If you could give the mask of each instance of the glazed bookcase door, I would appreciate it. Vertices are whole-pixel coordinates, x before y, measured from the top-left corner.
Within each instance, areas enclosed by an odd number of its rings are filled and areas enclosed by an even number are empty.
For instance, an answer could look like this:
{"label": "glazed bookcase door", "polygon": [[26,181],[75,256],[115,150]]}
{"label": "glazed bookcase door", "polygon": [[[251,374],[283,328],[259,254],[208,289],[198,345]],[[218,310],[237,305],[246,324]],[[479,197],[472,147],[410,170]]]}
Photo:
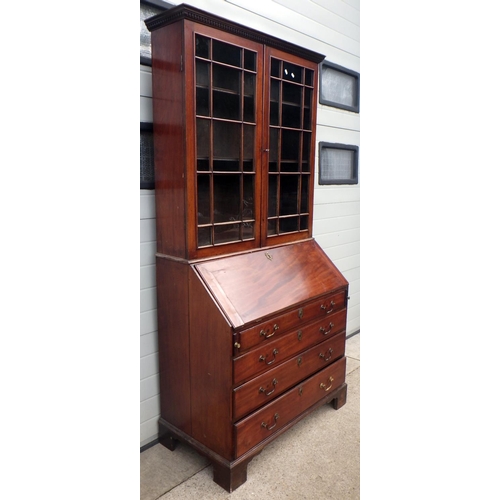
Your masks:
{"label": "glazed bookcase door", "polygon": [[312,237],[312,218],[315,147],[315,131],[317,87],[317,66],[294,56],[266,47],[265,100],[268,105],[264,112],[264,144],[269,153],[264,166],[266,192],[263,197],[264,226],[262,230],[262,246],[272,245]]}
{"label": "glazed bookcase door", "polygon": [[195,96],[193,96],[195,121],[193,138],[195,170],[193,199],[196,207],[193,239],[197,257],[253,248],[260,246],[261,192],[261,127],[260,122],[262,114],[262,59],[263,47],[259,44],[251,44],[232,35],[215,32],[210,28],[196,25],[189,37],[193,44],[192,59]]}

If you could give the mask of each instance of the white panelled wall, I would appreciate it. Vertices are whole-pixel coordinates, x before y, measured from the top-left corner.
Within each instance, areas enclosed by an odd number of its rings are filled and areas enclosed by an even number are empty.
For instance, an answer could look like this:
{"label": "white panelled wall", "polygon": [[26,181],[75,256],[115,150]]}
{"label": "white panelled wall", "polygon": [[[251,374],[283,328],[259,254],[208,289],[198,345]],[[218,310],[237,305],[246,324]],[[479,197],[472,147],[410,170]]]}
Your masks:
{"label": "white panelled wall", "polygon": [[[359,43],[359,0],[185,0],[188,4],[289,41],[325,55],[325,60],[355,71],[360,72]],[[347,325],[347,336],[360,330],[360,184],[320,186],[318,182],[318,168],[319,148],[316,146],[316,162],[313,235],[324,250],[350,283],[350,296]],[[141,280],[140,321],[141,391],[140,398],[141,446],[156,439],[158,430],[157,423],[159,416],[159,379],[156,304],[155,259],[156,244],[154,191],[140,190],[140,262]],[[324,105],[318,104],[316,143],[322,142],[339,143],[360,146],[360,121],[359,114]],[[140,117],[142,122],[152,122],[151,81],[151,67],[140,65]],[[362,178],[362,151],[360,147],[358,178]],[[169,0],[170,4],[176,5],[184,2]]]}

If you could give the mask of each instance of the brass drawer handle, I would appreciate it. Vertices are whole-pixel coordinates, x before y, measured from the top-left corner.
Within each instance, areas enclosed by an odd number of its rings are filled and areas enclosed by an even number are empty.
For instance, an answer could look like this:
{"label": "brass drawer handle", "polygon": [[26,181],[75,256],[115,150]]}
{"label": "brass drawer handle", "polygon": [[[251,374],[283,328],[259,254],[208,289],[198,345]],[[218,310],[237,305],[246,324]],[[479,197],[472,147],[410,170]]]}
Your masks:
{"label": "brass drawer handle", "polygon": [[334,378],[333,376],[330,376],[329,379],[330,384],[327,388],[325,383],[321,383],[320,385],[320,389],[322,389],[326,392],[327,391],[331,388],[333,384]]}
{"label": "brass drawer handle", "polygon": [[267,396],[271,395],[275,390],[275,386],[276,386],[278,382],[277,379],[273,379],[272,384],[274,387],[271,391],[266,393],[265,390],[265,388],[261,387],[259,389],[259,393],[263,393]]}
{"label": "brass drawer handle", "polygon": [[274,416],[274,425],[270,426],[266,422],[262,422],[261,425],[261,427],[263,427],[267,429],[269,431],[276,427],[278,418],[279,418],[279,414],[277,412]]}
{"label": "brass drawer handle", "polygon": [[324,357],[327,355],[320,352],[319,357],[324,359],[324,361],[326,361],[330,360],[332,356],[333,350],[331,347],[328,351],[328,357]]}
{"label": "brass drawer handle", "polygon": [[328,310],[326,310],[328,306],[322,305],[321,304],[321,309],[326,311],[326,314],[331,314],[329,313],[333,312],[335,306],[335,302],[332,300],[329,305],[330,307],[330,309]]}
{"label": "brass drawer handle", "polygon": [[272,337],[279,328],[279,327],[276,323],[273,327],[273,330],[271,334],[269,334],[269,328],[264,331],[263,328],[260,332],[259,335],[264,337],[266,339]]}
{"label": "brass drawer handle", "polygon": [[273,358],[271,361],[267,362],[266,361],[267,355],[261,355],[259,358],[259,362],[263,361],[264,363],[265,361],[267,365],[271,365],[276,360],[276,356],[279,352],[278,349],[275,348],[273,351]]}
{"label": "brass drawer handle", "polygon": [[326,328],[320,327],[320,329],[319,330],[325,335],[329,334],[334,326],[335,325],[331,322],[330,321],[328,330],[324,329]]}

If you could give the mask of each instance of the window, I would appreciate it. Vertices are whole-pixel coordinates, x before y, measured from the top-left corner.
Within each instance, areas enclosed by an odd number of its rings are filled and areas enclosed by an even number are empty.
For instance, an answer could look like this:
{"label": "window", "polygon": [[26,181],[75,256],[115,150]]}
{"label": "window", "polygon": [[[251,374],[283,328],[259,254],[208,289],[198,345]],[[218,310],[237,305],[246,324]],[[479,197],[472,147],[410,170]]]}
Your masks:
{"label": "window", "polygon": [[359,74],[355,72],[329,62],[323,62],[321,66],[320,89],[320,103],[323,104],[359,113],[359,84],[360,78]]}
{"label": "window", "polygon": [[359,150],[358,146],[341,144],[319,142],[319,185],[346,184],[358,184],[358,154]]}
{"label": "window", "polygon": [[149,31],[145,25],[144,20],[162,12],[172,7],[172,5],[162,1],[163,0],[148,0],[146,1],[141,1],[140,6],[140,63],[142,64],[151,66],[151,36]]}
{"label": "window", "polygon": [[154,189],[155,178],[154,175],[154,156],[153,133],[153,124],[141,122],[140,141],[140,189]]}

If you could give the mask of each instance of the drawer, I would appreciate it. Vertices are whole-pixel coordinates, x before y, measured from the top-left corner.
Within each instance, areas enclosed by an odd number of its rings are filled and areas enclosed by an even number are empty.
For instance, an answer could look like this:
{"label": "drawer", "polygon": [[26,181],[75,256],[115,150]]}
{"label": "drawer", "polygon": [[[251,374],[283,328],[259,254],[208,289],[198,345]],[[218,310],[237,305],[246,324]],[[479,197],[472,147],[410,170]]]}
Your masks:
{"label": "drawer", "polygon": [[297,383],[339,358],[343,356],[345,347],[345,331],[315,346],[244,384],[233,391],[233,419],[237,420],[257,408],[267,403]]}
{"label": "drawer", "polygon": [[255,346],[269,342],[275,339],[289,330],[295,328],[299,328],[312,320],[326,317],[337,311],[346,307],[346,290],[344,289],[307,304],[299,306],[286,313],[275,317],[258,325],[235,334],[235,342],[240,345],[235,350],[235,355],[243,352]]}
{"label": "drawer", "polygon": [[293,420],[315,403],[326,397],[328,392],[336,389],[344,383],[345,377],[346,357],[342,358],[291,389],[267,405],[235,424],[236,448],[236,457],[240,456],[262,441],[269,437]]}
{"label": "drawer", "polygon": [[325,318],[307,324],[303,327],[290,331],[286,334],[274,340],[269,341],[233,360],[233,375],[235,386],[274,367],[292,356],[301,352],[309,347],[318,343],[344,330],[346,326],[346,308],[339,311],[334,313]]}

